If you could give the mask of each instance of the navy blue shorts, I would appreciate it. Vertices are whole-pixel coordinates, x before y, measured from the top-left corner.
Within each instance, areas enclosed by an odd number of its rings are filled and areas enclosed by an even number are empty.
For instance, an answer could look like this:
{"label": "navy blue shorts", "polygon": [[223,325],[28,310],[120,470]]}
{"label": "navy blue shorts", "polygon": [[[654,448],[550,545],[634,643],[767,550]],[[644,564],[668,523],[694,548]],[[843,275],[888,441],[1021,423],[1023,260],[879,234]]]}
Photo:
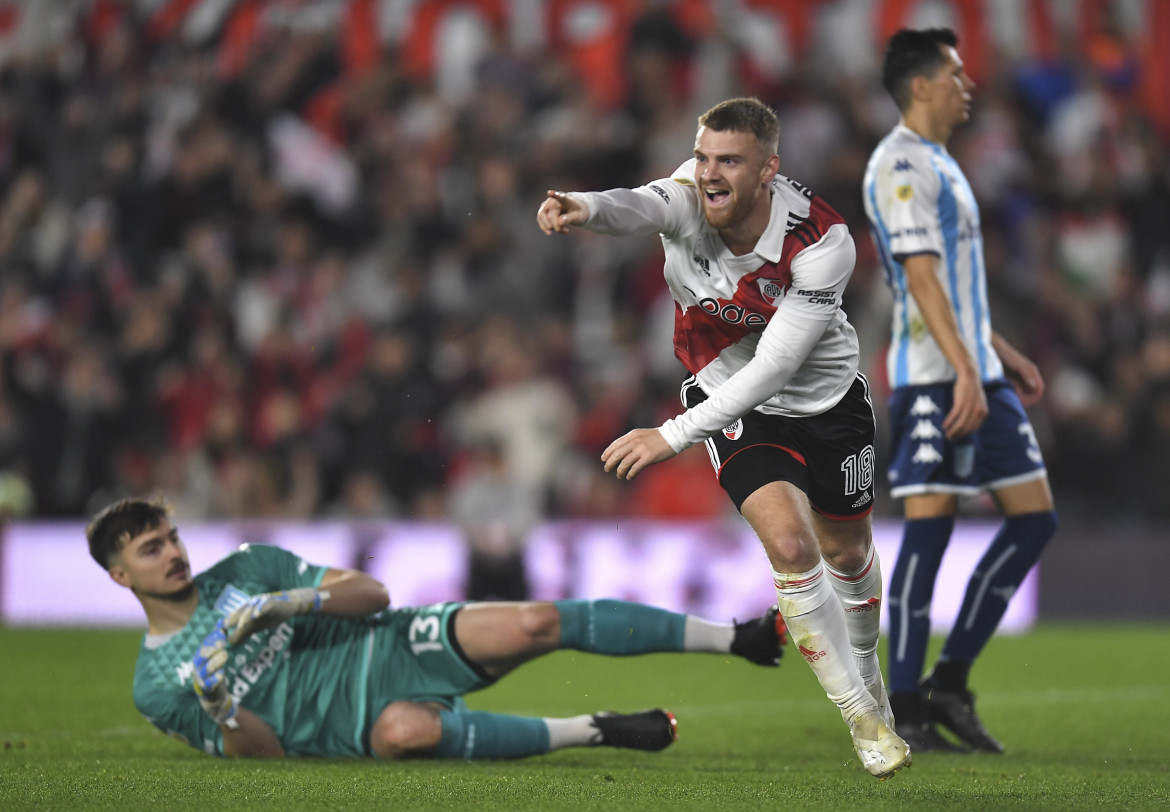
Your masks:
{"label": "navy blue shorts", "polygon": [[[754,410],[704,442],[720,483],[739,510],[748,496],[764,485],[776,481],[788,481],[805,492],[813,509],[827,518],[838,520],[859,520],[872,512],[875,466],[874,439],[876,430],[868,383],[859,373],[851,387],[838,404],[820,415],[799,418],[765,414]],[[707,398],[693,377],[683,384],[682,401],[689,409]]]}
{"label": "navy blue shorts", "polygon": [[990,412],[975,434],[956,443],[948,441],[943,434],[942,424],[953,403],[953,382],[895,388],[890,399],[891,444],[889,474],[891,495],[896,498],[925,493],[947,493],[971,495],[1040,478],[1046,474],[1043,458],[1033,430],[1015,390],[1009,382],[1002,380],[983,384]]}

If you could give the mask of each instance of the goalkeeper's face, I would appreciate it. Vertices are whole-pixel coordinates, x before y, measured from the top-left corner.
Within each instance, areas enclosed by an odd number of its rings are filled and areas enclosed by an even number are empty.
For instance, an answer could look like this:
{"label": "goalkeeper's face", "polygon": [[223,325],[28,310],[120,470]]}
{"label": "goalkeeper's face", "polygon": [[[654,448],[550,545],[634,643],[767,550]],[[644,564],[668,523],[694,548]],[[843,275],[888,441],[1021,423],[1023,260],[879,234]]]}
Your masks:
{"label": "goalkeeper's face", "polygon": [[159,525],[132,538],[121,548],[111,563],[110,574],[116,582],[131,589],[140,596],[172,601],[185,601],[192,593],[194,585],[186,550],[179,537],[177,529],[173,528],[168,521],[163,520]]}

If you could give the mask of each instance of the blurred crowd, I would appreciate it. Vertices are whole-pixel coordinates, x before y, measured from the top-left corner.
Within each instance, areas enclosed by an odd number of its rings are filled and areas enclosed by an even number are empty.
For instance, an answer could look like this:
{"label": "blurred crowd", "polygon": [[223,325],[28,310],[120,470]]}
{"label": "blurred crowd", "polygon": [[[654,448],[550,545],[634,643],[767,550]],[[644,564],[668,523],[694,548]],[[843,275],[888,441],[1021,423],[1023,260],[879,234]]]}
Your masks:
{"label": "blurred crowd", "polygon": [[[615,436],[677,414],[682,368],[671,355],[673,305],[662,281],[658,240],[542,236],[533,217],[546,189],[630,187],[669,173],[690,156],[696,115],[725,96],[755,94],[776,107],[782,122],[781,169],[813,188],[848,220],[860,252],[845,307],[863,342],[863,367],[876,389],[880,435],[890,300],[867,229],[859,188],[869,152],[898,119],[876,76],[882,42],[870,2],[411,0],[65,0],[0,4],[0,513],[31,516],[84,516],[119,495],[164,492],[182,518],[347,516],[459,520],[480,548],[502,556],[545,516],[713,516],[730,509],[699,448],[624,484],[602,474],[598,455]],[[1040,364],[1049,392],[1033,416],[1061,509],[1170,516],[1170,301],[1170,180],[1165,123],[1147,103],[1152,42],[1170,46],[1165,14],[1158,5],[1094,3],[1079,21],[1052,18],[1047,45],[985,42],[978,65],[975,116],[951,143],[980,200],[995,327]],[[951,3],[923,3],[909,24],[963,24]]]}

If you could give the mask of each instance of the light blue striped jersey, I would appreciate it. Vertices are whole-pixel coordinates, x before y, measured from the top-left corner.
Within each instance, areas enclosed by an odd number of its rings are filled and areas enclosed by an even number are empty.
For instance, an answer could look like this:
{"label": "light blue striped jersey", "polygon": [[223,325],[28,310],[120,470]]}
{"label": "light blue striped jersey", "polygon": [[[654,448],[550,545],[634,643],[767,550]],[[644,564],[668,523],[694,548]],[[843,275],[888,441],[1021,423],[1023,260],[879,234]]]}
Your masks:
{"label": "light blue striped jersey", "polygon": [[869,160],[863,184],[864,202],[874,240],[894,299],[891,342],[887,357],[887,373],[892,387],[953,381],[956,374],[932,337],[909,290],[903,260],[912,255],[928,253],[940,257],[937,269],[939,281],[949,298],[960,333],[985,382],[1003,378],[1003,367],[993,348],[978,204],[961,169],[942,145],[927,140],[900,124],[883,139]]}

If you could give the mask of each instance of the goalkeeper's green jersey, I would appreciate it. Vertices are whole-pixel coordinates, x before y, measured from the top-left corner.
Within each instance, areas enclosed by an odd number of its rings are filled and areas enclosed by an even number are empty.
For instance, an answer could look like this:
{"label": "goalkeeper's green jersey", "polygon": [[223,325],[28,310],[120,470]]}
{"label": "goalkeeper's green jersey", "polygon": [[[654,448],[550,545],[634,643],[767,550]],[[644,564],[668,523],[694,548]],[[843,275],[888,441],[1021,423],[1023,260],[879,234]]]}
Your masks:
{"label": "goalkeeper's green jersey", "polygon": [[[394,700],[435,701],[451,706],[461,704],[460,695],[487,682],[451,650],[447,636],[448,620],[457,603],[414,609],[388,610],[356,620],[320,614],[298,616],[231,647],[225,671],[229,689],[244,707],[270,724],[288,755],[369,756],[369,729],[383,708]],[[202,641],[212,632],[217,621],[253,595],[305,586],[319,586],[328,568],[312,565],[285,550],[263,545],[246,545],[194,578],[200,601],[188,625],[173,634],[144,637],[135,671],[133,697],[137,710],[162,731],[210,754],[223,755],[222,730],[202,709],[193,690],[193,657]]]}

